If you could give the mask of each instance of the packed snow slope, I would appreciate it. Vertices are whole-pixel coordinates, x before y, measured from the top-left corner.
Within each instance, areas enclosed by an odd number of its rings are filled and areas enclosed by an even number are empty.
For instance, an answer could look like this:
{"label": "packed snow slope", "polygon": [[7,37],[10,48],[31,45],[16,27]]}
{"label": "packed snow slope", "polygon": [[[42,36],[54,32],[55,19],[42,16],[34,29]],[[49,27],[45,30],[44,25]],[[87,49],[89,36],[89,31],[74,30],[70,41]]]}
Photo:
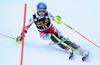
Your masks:
{"label": "packed snow slope", "polygon": [[[11,0],[8,1],[4,0],[0,0],[0,33],[13,37],[15,37],[19,36],[22,30],[24,13],[24,4],[27,3],[27,15],[26,19],[28,23],[28,21],[36,11],[36,4],[42,1],[46,3],[48,7],[48,11],[52,14],[56,16],[57,15],[61,16],[64,22],[82,34],[99,46],[100,46],[100,29],[99,31],[100,25],[100,1],[98,0],[15,0],[17,1]],[[94,45],[70,29],[66,26],[61,24],[58,24],[52,21],[52,22],[65,37],[70,39],[72,41],[83,47],[83,48],[89,50],[90,52],[90,54],[89,58],[86,62],[82,62],[81,60],[81,56],[80,56],[76,54],[75,58],[72,60],[68,60],[68,54],[63,50],[56,45],[53,45],[49,46],[49,43],[52,41],[46,41],[41,38],[40,39],[39,33],[36,28],[34,24],[31,27],[25,37],[24,53],[23,64],[24,65],[81,65],[100,65],[100,48],[98,48]],[[13,40],[4,36],[0,35],[0,65],[20,65],[21,46],[21,44],[18,44]]]}

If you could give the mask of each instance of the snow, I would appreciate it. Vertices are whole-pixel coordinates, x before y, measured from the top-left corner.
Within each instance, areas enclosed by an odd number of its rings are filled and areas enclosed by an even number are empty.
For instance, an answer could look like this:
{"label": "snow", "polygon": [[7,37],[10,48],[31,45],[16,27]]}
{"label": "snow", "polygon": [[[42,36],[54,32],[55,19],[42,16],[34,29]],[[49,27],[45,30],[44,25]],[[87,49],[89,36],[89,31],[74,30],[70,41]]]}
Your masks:
{"label": "snow", "polygon": [[[52,42],[47,40],[46,41],[39,37],[39,34],[34,24],[31,27],[26,35],[25,39],[23,65],[62,65],[92,65],[99,65],[100,63],[99,58],[100,60],[100,48],[97,48],[96,46],[89,42],[85,39],[67,27],[61,24],[59,24],[53,23],[65,37],[67,37],[72,41],[80,45],[84,48],[90,51],[90,55],[89,59],[85,62],[82,62],[81,60],[81,56],[78,55],[77,54],[73,60],[68,60],[68,55],[65,51],[58,47],[59,46],[53,45],[49,46],[49,42]],[[100,24],[99,20],[100,22],[100,1],[98,0],[43,0],[48,6],[48,11],[53,14],[56,15],[60,15],[66,24],[67,24],[85,36],[99,46],[100,46],[100,40],[99,42],[100,34],[99,36],[100,31],[99,29]],[[36,5],[37,3],[43,1],[41,0],[20,0],[12,1],[14,0],[5,1],[7,0],[3,0],[1,1],[0,2],[0,33],[13,37],[16,37],[20,35],[22,28],[23,24],[24,4],[27,3],[27,23],[30,17],[32,17],[32,13],[33,15],[35,11],[36,13]],[[21,46],[21,44],[17,44],[14,40],[8,38],[1,35],[0,36],[0,65],[20,65]]]}

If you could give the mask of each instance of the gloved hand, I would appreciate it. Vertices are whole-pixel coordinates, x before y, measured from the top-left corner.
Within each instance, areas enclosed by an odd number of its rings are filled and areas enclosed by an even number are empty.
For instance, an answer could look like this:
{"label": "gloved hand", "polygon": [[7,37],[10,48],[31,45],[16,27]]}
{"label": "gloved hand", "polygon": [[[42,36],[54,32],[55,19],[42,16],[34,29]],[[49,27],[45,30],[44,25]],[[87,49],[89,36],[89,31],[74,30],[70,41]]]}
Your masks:
{"label": "gloved hand", "polygon": [[22,40],[22,35],[21,35],[16,38],[16,42],[21,42]]}
{"label": "gloved hand", "polygon": [[59,24],[62,24],[63,22],[60,16],[54,16],[54,21]]}
{"label": "gloved hand", "polygon": [[62,18],[58,15],[55,17],[60,18]]}
{"label": "gloved hand", "polygon": [[[21,35],[16,38],[16,42],[21,42],[22,40],[22,32]],[[25,30],[25,33],[27,33],[27,30]],[[25,38],[25,35],[24,36]]]}

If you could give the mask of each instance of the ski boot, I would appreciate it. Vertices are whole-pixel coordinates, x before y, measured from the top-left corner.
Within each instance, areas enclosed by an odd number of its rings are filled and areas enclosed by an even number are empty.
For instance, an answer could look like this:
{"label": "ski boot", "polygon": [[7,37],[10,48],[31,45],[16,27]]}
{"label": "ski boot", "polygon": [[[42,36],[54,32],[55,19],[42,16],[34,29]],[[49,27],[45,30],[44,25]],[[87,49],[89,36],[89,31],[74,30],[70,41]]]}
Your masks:
{"label": "ski boot", "polygon": [[88,51],[84,50],[80,47],[80,48],[77,49],[77,50],[82,57],[82,61],[84,62],[85,61],[88,59],[89,53]]}
{"label": "ski boot", "polygon": [[69,55],[69,60],[73,58],[74,57],[73,50],[69,47],[67,46],[65,49],[65,50],[70,56]]}
{"label": "ski boot", "polygon": [[89,55],[89,52],[85,51],[84,53],[84,57],[83,55],[82,60],[83,62],[87,60]]}

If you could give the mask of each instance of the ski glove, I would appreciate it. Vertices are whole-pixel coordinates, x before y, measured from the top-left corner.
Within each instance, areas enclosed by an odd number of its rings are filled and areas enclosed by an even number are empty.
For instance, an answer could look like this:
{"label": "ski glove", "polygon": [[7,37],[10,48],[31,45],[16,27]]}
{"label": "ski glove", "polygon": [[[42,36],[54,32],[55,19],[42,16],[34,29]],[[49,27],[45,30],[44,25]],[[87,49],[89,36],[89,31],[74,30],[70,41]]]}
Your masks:
{"label": "ski glove", "polygon": [[[21,42],[22,40],[22,32],[21,35],[16,38],[16,42]],[[27,33],[26,29],[25,32],[26,33]],[[25,37],[25,36],[24,35],[24,37]]]}
{"label": "ski glove", "polygon": [[21,42],[22,40],[22,35],[21,35],[16,38],[16,42]]}
{"label": "ski glove", "polygon": [[54,21],[59,24],[62,24],[63,22],[60,16],[54,16]]}

